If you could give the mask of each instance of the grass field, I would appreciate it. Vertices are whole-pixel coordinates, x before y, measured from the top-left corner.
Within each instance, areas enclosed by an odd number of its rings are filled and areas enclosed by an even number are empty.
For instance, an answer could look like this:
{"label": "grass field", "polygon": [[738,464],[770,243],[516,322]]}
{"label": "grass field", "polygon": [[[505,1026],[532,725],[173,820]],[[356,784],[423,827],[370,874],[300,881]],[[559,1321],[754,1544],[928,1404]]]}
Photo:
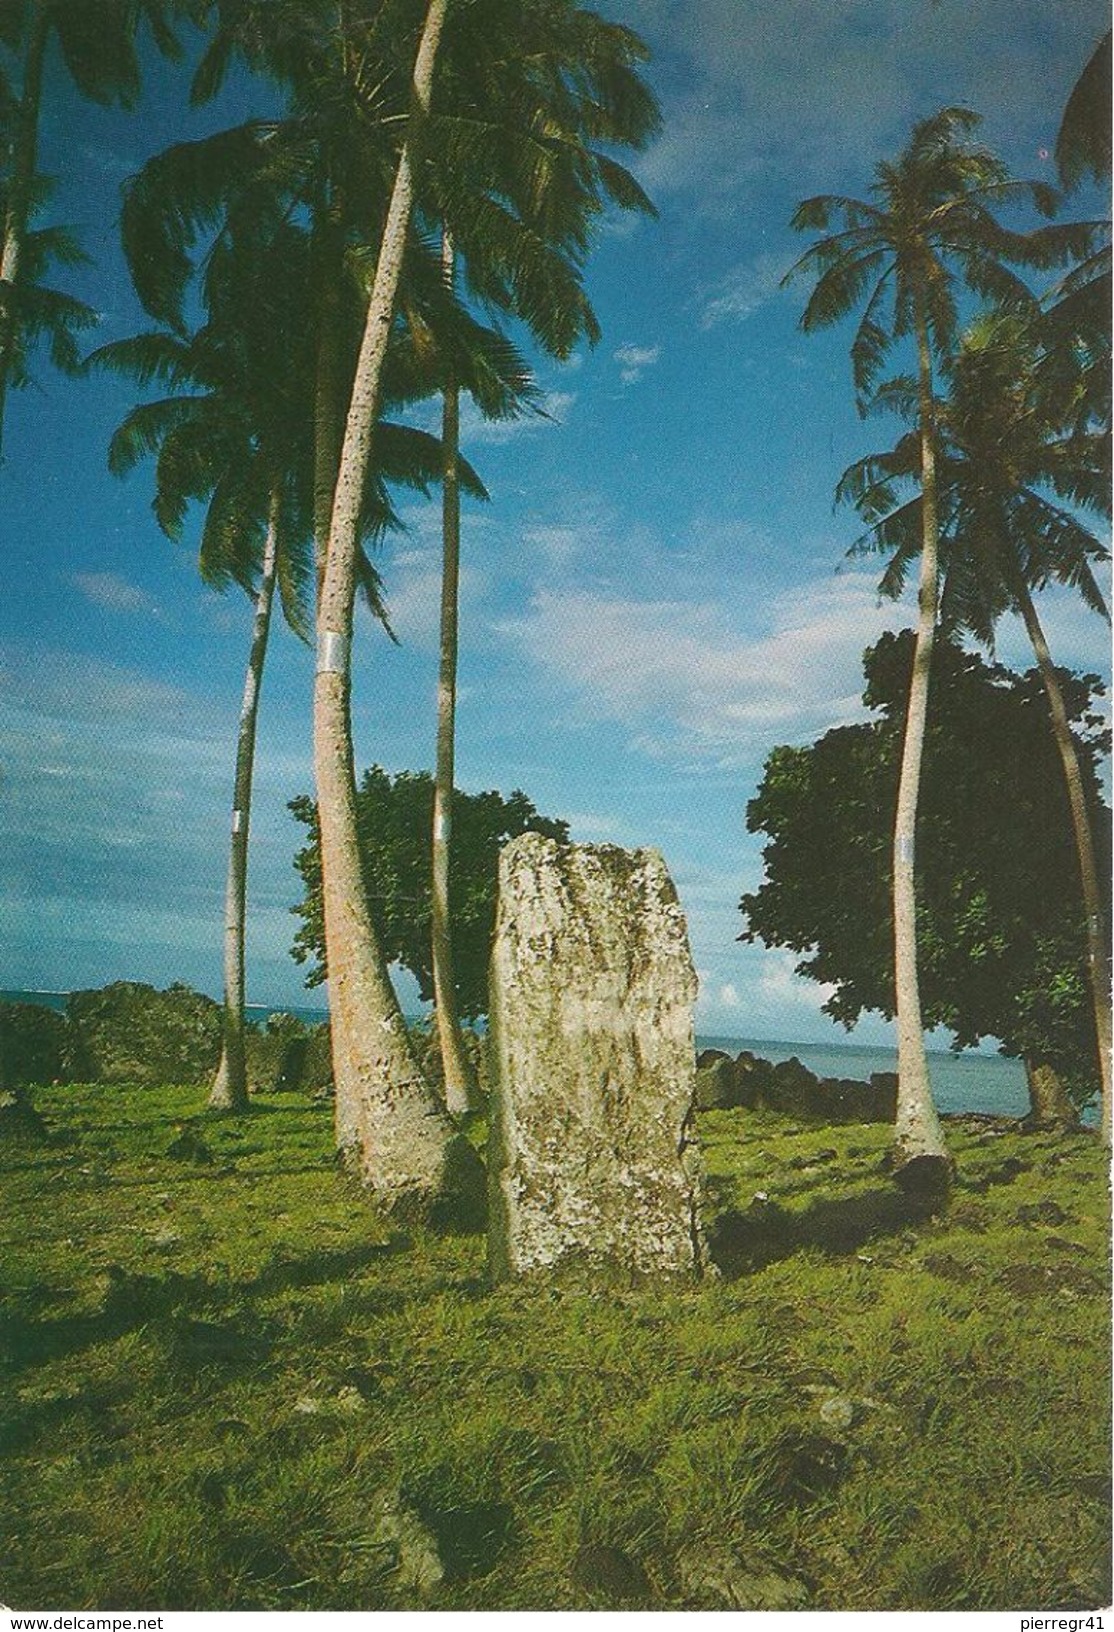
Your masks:
{"label": "grass field", "polygon": [[857,1609],[1092,1607],[1109,1602],[1109,1282],[1106,1160],[1092,1136],[999,1134],[975,1122],[951,1126],[959,1174],[946,1212],[934,1218],[903,1199],[878,1168],[888,1131],[878,1126],[808,1129],[748,1112],[708,1113],[699,1123],[709,1176],[706,1219],[723,1274],[700,1285],[590,1293],[542,1285],[488,1286],[483,1237],[404,1233],[380,1217],[333,1161],[330,1109],[295,1095],[266,1095],[242,1120],[198,1117],[199,1091],[77,1086],[34,1091],[45,1128],[7,1131],[0,1161],[3,1216],[0,1599],[14,1607],[251,1609],[702,1607]]}

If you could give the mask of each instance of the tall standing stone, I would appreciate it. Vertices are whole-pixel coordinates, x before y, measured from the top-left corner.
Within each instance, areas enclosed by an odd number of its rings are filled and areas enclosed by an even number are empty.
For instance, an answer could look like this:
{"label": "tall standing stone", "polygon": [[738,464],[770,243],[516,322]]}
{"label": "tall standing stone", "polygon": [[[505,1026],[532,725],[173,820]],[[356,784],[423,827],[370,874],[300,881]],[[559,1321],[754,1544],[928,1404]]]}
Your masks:
{"label": "tall standing stone", "polygon": [[633,1277],[700,1273],[703,1254],[697,1215],[698,1167],[689,1134],[695,1087],[693,1008],[697,984],[682,910],[662,858],[656,851],[562,844],[528,832],[504,847],[500,864],[499,901],[490,983],[494,1076],[489,1180],[491,1264],[495,1275],[505,1277],[582,1262]]}

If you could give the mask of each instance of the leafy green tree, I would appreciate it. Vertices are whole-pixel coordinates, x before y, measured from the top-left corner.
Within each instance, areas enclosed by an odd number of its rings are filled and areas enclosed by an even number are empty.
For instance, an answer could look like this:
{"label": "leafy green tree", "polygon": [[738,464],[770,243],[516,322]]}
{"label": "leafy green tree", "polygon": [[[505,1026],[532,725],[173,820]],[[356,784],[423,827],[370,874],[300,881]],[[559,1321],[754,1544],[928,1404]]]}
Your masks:
{"label": "leafy green tree", "polygon": [[[918,951],[926,1022],[951,1028],[962,1047],[992,1036],[1026,1063],[1037,1116],[1071,1117],[1058,1084],[1080,1105],[1094,1094],[1100,1075],[1088,994],[1085,917],[1066,792],[1043,705],[1043,683],[1038,673],[1015,674],[941,639],[935,657],[934,706],[926,737],[920,822],[917,915]],[[810,746],[775,748],[747,814],[748,829],[766,834],[764,882],[740,902],[747,926],[742,939],[801,952],[797,973],[832,988],[823,1010],[849,1028],[866,1009],[892,1017],[896,1009],[893,950],[888,923],[891,860],[888,841],[898,782],[913,633],[883,636],[865,655],[866,701],[876,718],[830,731]],[[1094,831],[1108,837],[1110,813],[1101,799],[1097,771],[1109,738],[1095,710],[1096,677],[1059,674]],[[1098,858],[1109,901],[1109,845]]]}
{"label": "leafy green tree", "polygon": [[805,200],[792,218],[796,229],[826,233],[835,221],[840,229],[814,242],[788,275],[815,278],[801,322],[806,331],[830,325],[857,309],[861,311],[851,349],[854,384],[861,404],[871,397],[883,361],[896,341],[911,339],[916,357],[916,416],[922,501],[916,639],[893,837],[893,911],[897,1006],[899,1083],[895,1144],[900,1167],[915,1161],[940,1168],[948,1157],[932,1096],[925,1051],[916,955],[914,842],[938,595],[937,366],[955,347],[961,294],[970,289],[1003,305],[1030,308],[1032,296],[1011,265],[1059,265],[1088,238],[1081,230],[1048,227],[1026,236],[1006,230],[992,212],[991,205],[1025,193],[1048,213],[1054,201],[1048,188],[1011,182],[1001,161],[970,138],[980,119],[968,110],[952,106],[918,123],[898,160],[879,164],[869,200],[827,195]]}
{"label": "leafy green tree", "polygon": [[[364,773],[357,795],[357,822],[365,887],[374,905],[386,957],[415,976],[423,1002],[436,998],[431,929],[433,894],[428,858],[428,836],[434,801],[434,779],[427,773],[403,772],[393,776],[377,766]],[[530,830],[562,842],[568,839],[567,822],[541,816],[527,796],[518,789],[506,798],[495,790],[471,795],[456,789],[454,804],[456,816],[451,885],[455,906],[457,1009],[467,1019],[486,1014],[488,965],[494,932],[499,852],[504,843]],[[291,800],[290,809],[310,830],[309,840],[294,861],[306,891],[296,911],[301,921],[291,953],[299,963],[313,961],[305,984],[315,987],[327,978],[319,834],[316,805],[307,795]]]}
{"label": "leafy green tree", "polygon": [[[940,615],[945,628],[967,632],[992,651],[997,623],[1004,611],[1013,611],[1022,619],[1037,661],[1069,803],[1083,895],[1089,982],[1104,1096],[1104,1131],[1110,1135],[1110,969],[1102,886],[1082,770],[1058,678],[1033,595],[1053,581],[1075,589],[1091,609],[1108,619],[1107,608],[1094,576],[1093,564],[1109,560],[1109,550],[1093,529],[1110,515],[1110,446],[1104,432],[1082,426],[1063,390],[1066,370],[1044,371],[1039,340],[1044,327],[1017,316],[987,314],[970,328],[947,370],[948,390],[938,412],[940,544],[943,585]],[[846,472],[838,493],[853,500],[872,525],[856,548],[884,550],[891,557],[881,584],[884,593],[898,595],[918,551],[921,533],[919,473],[914,433],[909,433],[890,452],[868,456]]]}

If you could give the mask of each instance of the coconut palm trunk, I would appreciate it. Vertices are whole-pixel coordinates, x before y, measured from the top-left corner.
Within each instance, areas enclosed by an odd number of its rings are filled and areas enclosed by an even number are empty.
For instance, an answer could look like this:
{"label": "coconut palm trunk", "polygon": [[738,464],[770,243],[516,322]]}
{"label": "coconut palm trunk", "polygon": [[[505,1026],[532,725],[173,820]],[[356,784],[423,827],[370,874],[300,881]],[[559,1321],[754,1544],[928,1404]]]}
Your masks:
{"label": "coconut palm trunk", "polygon": [[16,319],[13,295],[19,273],[21,256],[31,204],[36,165],[38,125],[41,100],[43,70],[49,23],[45,7],[40,0],[32,8],[24,60],[23,78],[10,149],[10,166],[8,172],[8,199],[0,261],[0,445],[2,449],[4,413]]}
{"label": "coconut palm trunk", "polygon": [[[440,652],[436,754],[431,855],[431,946],[435,1009],[447,1107],[452,1114],[465,1113],[476,1098],[475,1076],[464,1044],[457,1006],[449,891],[455,758],[455,720],[459,614],[460,504],[459,475],[459,386],[450,376],[443,385],[442,444],[442,514],[443,558],[440,617]],[[443,235],[442,262],[446,284],[452,286],[454,261],[452,242],[448,232]]]}
{"label": "coconut palm trunk", "polygon": [[401,273],[413,195],[413,132],[430,106],[433,71],[448,0],[430,0],[415,64],[410,130],[402,150],[390,200],[357,365],[338,472],[318,613],[314,711],[314,758],[318,802],[338,1143],[358,1161],[363,1177],[385,1202],[422,1203],[433,1199],[441,1184],[450,1129],[417,1065],[366,900],[359,856],[350,718],[350,653],[361,503],[380,398],[381,377]]}
{"label": "coconut palm trunk", "polygon": [[253,772],[260,691],[268,643],[276,577],[280,501],[277,487],[272,494],[238,733],[224,930],[224,999],[222,1055],[208,1104],[214,1110],[243,1110],[248,1104],[244,1017],[246,893]]}
{"label": "coconut palm trunk", "polygon": [[901,762],[893,845],[893,905],[896,1002],[898,1037],[898,1089],[895,1143],[899,1167],[915,1162],[947,1163],[948,1156],[928,1074],[917,965],[915,877],[915,833],[928,704],[931,664],[937,615],[939,534],[935,446],[935,404],[927,323],[922,312],[917,315],[922,499],[922,537],[915,646]]}
{"label": "coconut palm trunk", "polygon": [[1083,781],[1059,682],[1031,594],[1020,576],[1015,587],[1016,598],[1033,650],[1049,704],[1053,733],[1063,767],[1079,864],[1086,929],[1087,968],[1093,1007],[1102,1096],[1102,1138],[1109,1147],[1112,1134],[1111,1059],[1112,1046],[1109,961],[1103,928],[1102,901],[1092,832],[1087,812]]}

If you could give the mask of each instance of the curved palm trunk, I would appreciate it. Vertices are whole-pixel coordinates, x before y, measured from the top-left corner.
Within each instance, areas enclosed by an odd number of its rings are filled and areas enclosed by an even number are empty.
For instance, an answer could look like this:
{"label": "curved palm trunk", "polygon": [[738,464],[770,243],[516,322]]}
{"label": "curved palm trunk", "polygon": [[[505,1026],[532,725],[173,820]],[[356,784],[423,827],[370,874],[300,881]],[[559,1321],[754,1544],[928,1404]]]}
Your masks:
{"label": "curved palm trunk", "polygon": [[208,1102],[211,1109],[242,1110],[248,1105],[244,1020],[245,988],[244,959],[247,872],[253,769],[260,690],[266,656],[275,587],[279,520],[279,496],[277,488],[272,495],[259,589],[257,595],[238,737],[226,897],[224,948],[224,1001],[222,1057]]}
{"label": "curved palm trunk", "polygon": [[[368,908],[360,865],[350,724],[350,650],[361,500],[379,402],[380,382],[400,276],[413,194],[411,139],[403,147],[391,197],[352,392],[338,474],[319,604],[314,702],[314,757],[318,802],[338,1143],[358,1159],[364,1179],[387,1201],[423,1204],[434,1199],[441,1186],[451,1126],[440,1112],[417,1065]],[[414,70],[412,118],[429,110],[433,69],[448,0],[430,0]]]}
{"label": "curved palm trunk", "polygon": [[895,978],[898,1038],[898,1093],[894,1151],[900,1171],[912,1162],[946,1164],[948,1157],[928,1075],[917,966],[915,880],[915,832],[938,598],[938,521],[935,458],[935,408],[928,337],[923,315],[916,322],[919,359],[922,510],[922,541],[916,637],[902,754],[893,845],[893,895]]}
{"label": "curved palm trunk", "polygon": [[[441,589],[438,712],[432,836],[431,941],[435,1010],[444,1076],[446,1106],[452,1114],[465,1113],[477,1098],[477,1085],[464,1044],[457,1008],[449,891],[455,751],[455,715],[458,639],[460,526],[459,461],[459,389],[455,381],[447,378],[443,393],[442,442],[442,502],[443,564]],[[448,233],[443,236],[442,258],[445,280],[451,286],[453,278],[453,247]]]}
{"label": "curved palm trunk", "polygon": [[1063,766],[1080,871],[1086,930],[1087,968],[1093,1006],[1102,1095],[1102,1137],[1109,1147],[1112,1133],[1111,1073],[1112,1030],[1111,1025],[1109,958],[1103,933],[1102,899],[1082,776],[1059,683],[1034,603],[1026,585],[1020,581],[1015,591],[1049,704],[1053,733]]}
{"label": "curved palm trunk", "polygon": [[21,92],[10,151],[9,192],[0,260],[0,449],[2,445],[4,412],[15,332],[15,312],[13,303],[3,291],[14,290],[18,277],[23,242],[26,232],[36,165],[37,139],[45,51],[50,21],[40,0],[32,8]]}

